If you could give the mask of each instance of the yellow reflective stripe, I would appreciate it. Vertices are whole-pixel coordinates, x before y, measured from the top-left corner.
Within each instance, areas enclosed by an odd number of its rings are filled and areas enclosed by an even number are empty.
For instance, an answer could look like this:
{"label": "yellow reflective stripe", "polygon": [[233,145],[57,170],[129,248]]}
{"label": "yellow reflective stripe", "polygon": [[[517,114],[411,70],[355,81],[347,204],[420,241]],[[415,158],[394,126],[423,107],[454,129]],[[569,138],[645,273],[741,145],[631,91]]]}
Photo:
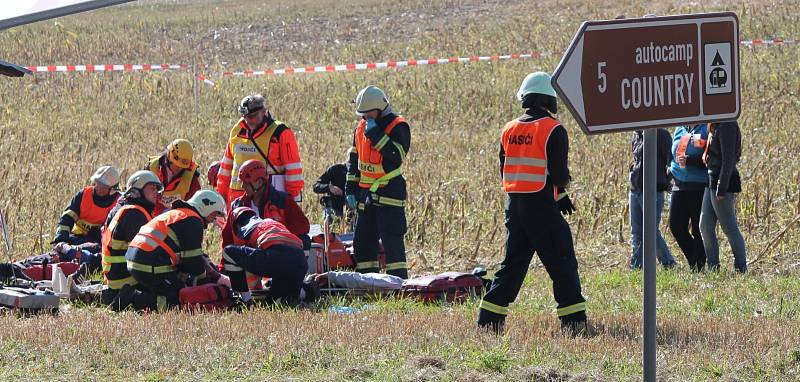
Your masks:
{"label": "yellow reflective stripe", "polygon": [[388,135],[384,135],[377,143],[374,147],[376,150],[380,150],[388,143],[390,139]]}
{"label": "yellow reflective stripe", "polygon": [[173,272],[177,270],[176,268],[171,265],[157,266],[153,266],[141,264],[127,260],[127,266],[128,270],[136,270],[141,272],[158,274],[165,273]]}
{"label": "yellow reflective stripe", "polygon": [[67,216],[72,217],[74,221],[80,220],[78,214],[70,209],[66,209],[62,214],[62,217]]}
{"label": "yellow reflective stripe", "polygon": [[568,192],[558,193],[556,200],[558,201],[568,196]]}
{"label": "yellow reflective stripe", "polygon": [[381,177],[381,178],[374,180],[370,188],[370,192],[374,192],[382,185],[388,184],[390,180],[402,174],[402,168],[398,168],[386,174]]}
{"label": "yellow reflective stripe", "polygon": [[234,260],[228,254],[223,252],[223,257],[226,261],[224,263],[224,268],[226,271],[239,272],[244,270],[242,267],[238,266]]}
{"label": "yellow reflective stripe", "polygon": [[157,295],[157,311],[159,312],[163,312],[167,310],[168,306],[168,304],[166,296]]}
{"label": "yellow reflective stripe", "polygon": [[58,225],[57,228],[57,232],[70,232],[71,230],[71,228],[65,225]]}
{"label": "yellow reflective stripe", "polygon": [[387,206],[404,207],[405,205],[405,201],[403,200],[385,197],[377,195],[374,195],[374,198],[378,204],[387,205]]}
{"label": "yellow reflective stripe", "polygon": [[[171,228],[168,228],[167,231],[167,236],[175,243],[177,247],[180,247],[180,243],[176,234]],[[161,239],[164,240],[164,238]]]}
{"label": "yellow reflective stripe", "polygon": [[581,302],[576,304],[562,308],[557,309],[557,315],[560,317],[576,313],[581,312],[586,310],[586,304],[585,302]]}
{"label": "yellow reflective stripe", "polygon": [[378,261],[370,261],[366,262],[361,262],[357,263],[356,268],[358,270],[368,269],[375,268],[379,268],[380,264]]}
{"label": "yellow reflective stripe", "polygon": [[110,290],[111,289],[121,289],[125,285],[129,285],[133,286],[139,283],[131,276],[125,278],[113,280],[109,279],[104,279],[104,284],[108,286]]}
{"label": "yellow reflective stripe", "polygon": [[129,247],[129,242],[121,240],[113,239],[112,238],[110,245],[110,249],[115,250],[125,250]]}
{"label": "yellow reflective stripe", "polygon": [[396,142],[393,142],[394,146],[395,145],[399,152],[401,160],[401,162],[405,160],[406,154],[406,153],[402,145]]}
{"label": "yellow reflective stripe", "polygon": [[352,175],[348,174],[346,177],[346,181],[356,181],[356,182],[360,180],[360,177],[357,175]]}
{"label": "yellow reflective stripe", "polygon": [[105,264],[111,264],[126,263],[127,260],[126,260],[124,255],[115,256],[111,255],[113,256],[103,256],[101,261]]}
{"label": "yellow reflective stripe", "polygon": [[505,316],[509,314],[509,308],[494,304],[489,302],[485,300],[481,300],[480,309],[486,310],[493,313]]}
{"label": "yellow reflective stripe", "polygon": [[405,262],[397,262],[393,263],[387,263],[386,266],[386,271],[403,269],[407,269],[407,263]]}
{"label": "yellow reflective stripe", "polygon": [[198,249],[194,249],[180,252],[180,257],[182,258],[186,258],[199,256],[203,254],[203,252],[202,248],[196,248]]}

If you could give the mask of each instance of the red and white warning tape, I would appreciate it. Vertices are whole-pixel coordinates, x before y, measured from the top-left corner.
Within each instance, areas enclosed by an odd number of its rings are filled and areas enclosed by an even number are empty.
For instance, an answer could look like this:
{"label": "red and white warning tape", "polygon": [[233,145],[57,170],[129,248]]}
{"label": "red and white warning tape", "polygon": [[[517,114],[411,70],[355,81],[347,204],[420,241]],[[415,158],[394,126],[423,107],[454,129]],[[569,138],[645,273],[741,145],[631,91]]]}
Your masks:
{"label": "red and white warning tape", "polygon": [[777,38],[773,39],[760,39],[748,40],[740,41],[740,44],[746,46],[756,46],[763,45],[767,46],[778,45],[783,45],[796,44],[798,40],[784,39]]}
{"label": "red and white warning tape", "polygon": [[352,71],[372,69],[409,67],[412,66],[435,65],[451,63],[460,63],[494,61],[547,57],[553,54],[550,52],[535,52],[531,53],[483,56],[421,59],[417,60],[392,61],[369,63],[362,63],[339,65],[304,67],[291,67],[282,69],[248,70],[232,72],[223,72],[222,77],[233,77],[242,76],[247,77],[265,75],[284,75],[298,73],[310,73],[331,72]]}
{"label": "red and white warning tape", "polygon": [[190,65],[184,64],[124,64],[90,65],[60,65],[38,66],[30,66],[26,67],[33,72],[103,72],[121,71],[125,72],[138,71],[180,70],[188,69]]}
{"label": "red and white warning tape", "polygon": [[[347,64],[320,66],[292,67],[277,69],[227,71],[222,73],[221,77],[248,77],[266,75],[285,75],[299,73],[313,73],[353,71],[373,69],[410,67],[414,66],[435,65],[452,63],[489,62],[507,60],[537,58],[553,56],[553,52],[532,52],[532,53],[460,57],[442,58]],[[113,65],[62,65],[30,66],[26,67],[34,73],[57,72],[122,72],[145,71],[184,70],[191,68],[189,64],[115,64]],[[740,41],[740,45],[749,47],[758,46],[776,46],[797,44],[797,40],[789,39],[773,38],[775,39],[757,39]],[[205,81],[207,76],[201,75],[197,78]]]}

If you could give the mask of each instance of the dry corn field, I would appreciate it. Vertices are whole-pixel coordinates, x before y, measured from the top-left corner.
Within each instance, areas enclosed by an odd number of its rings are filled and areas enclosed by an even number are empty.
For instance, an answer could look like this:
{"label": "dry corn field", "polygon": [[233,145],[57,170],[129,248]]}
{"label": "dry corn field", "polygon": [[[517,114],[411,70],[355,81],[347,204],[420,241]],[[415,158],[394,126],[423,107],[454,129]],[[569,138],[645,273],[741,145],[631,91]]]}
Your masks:
{"label": "dry corn field", "polygon": [[[332,163],[345,160],[356,119],[351,102],[358,90],[371,83],[386,89],[395,110],[412,125],[412,147],[404,170],[409,184],[407,250],[412,273],[468,269],[481,265],[493,270],[501,259],[504,234],[497,154],[501,126],[522,112],[513,95],[526,74],[536,70],[552,72],[582,20],[730,10],[739,14],[741,39],[800,36],[799,1],[772,2],[606,1],[380,1],[376,0],[310,1],[144,1],[0,31],[0,58],[24,65],[134,63],[187,63],[198,69],[162,72],[40,74],[20,79],[0,79],[0,209],[7,214],[15,258],[47,251],[61,211],[98,165],[112,164],[132,173],[176,137],[193,141],[196,160],[204,167],[222,156],[228,132],[238,117],[234,106],[248,92],[263,92],[274,115],[295,130],[307,175],[303,207],[310,219],[319,223],[322,213],[310,185]],[[0,316],[0,380],[272,380],[611,381],[640,379],[641,274],[625,271],[630,253],[627,197],[630,133],[586,137],[562,105],[559,116],[570,134],[571,191],[578,213],[569,217],[596,336],[574,340],[558,336],[549,280],[537,260],[512,312],[506,336],[497,337],[474,330],[475,305],[426,306],[403,300],[327,300],[318,310],[269,311],[189,316],[181,312],[158,315],[114,314],[98,308],[73,306],[57,317]],[[800,167],[795,156],[800,149],[800,46],[741,48],[743,155],[739,166],[744,184],[737,211],[753,272],[745,276],[689,273],[685,265],[659,273],[659,376],[664,381],[800,381],[800,258]],[[553,52],[534,59],[288,76],[220,77],[222,71],[525,52]],[[733,268],[729,245],[722,239],[720,256],[727,272]],[[210,231],[206,249],[216,257],[220,232]],[[678,261],[683,257],[664,224],[662,231]],[[351,305],[357,310],[349,315],[327,311],[333,305]],[[216,84],[212,88],[194,79],[202,73]]]}

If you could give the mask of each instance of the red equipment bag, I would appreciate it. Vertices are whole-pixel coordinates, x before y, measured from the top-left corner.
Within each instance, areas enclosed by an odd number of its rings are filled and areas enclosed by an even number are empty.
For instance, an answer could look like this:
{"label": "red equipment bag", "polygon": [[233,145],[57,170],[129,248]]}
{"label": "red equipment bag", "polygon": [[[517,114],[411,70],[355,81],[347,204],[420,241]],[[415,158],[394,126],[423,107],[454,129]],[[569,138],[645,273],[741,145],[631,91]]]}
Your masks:
{"label": "red equipment bag", "polygon": [[205,311],[226,310],[232,306],[233,298],[230,289],[225,286],[216,284],[205,284],[200,286],[182,288],[179,293],[179,301],[181,305],[193,311]]}
{"label": "red equipment bag", "polygon": [[[336,234],[331,233],[329,236],[328,252],[327,257],[328,270],[333,270],[347,268],[351,269],[355,268],[355,264],[350,254],[341,240],[337,236]],[[312,238],[312,242],[317,244],[324,245],[324,234],[320,234]]]}
{"label": "red equipment bag", "polygon": [[72,274],[81,266],[77,263],[71,262],[62,262],[60,263],[42,264],[32,265],[23,269],[24,274],[34,281],[51,280],[52,276],[53,267],[59,266],[66,277]]}
{"label": "red equipment bag", "polygon": [[440,274],[417,277],[406,280],[401,287],[401,295],[418,298],[425,302],[434,302],[438,301],[455,302],[463,302],[470,298],[477,297],[483,289],[483,280],[478,276],[471,273],[457,272],[447,272]]}

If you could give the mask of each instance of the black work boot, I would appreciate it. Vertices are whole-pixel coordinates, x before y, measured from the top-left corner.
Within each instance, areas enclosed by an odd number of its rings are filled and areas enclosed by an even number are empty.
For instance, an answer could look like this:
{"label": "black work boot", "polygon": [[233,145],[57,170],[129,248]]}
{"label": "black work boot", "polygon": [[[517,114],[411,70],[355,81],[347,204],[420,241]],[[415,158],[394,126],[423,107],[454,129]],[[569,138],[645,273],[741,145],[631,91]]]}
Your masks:
{"label": "black work boot", "polygon": [[504,324],[506,316],[501,315],[481,309],[479,315],[477,323],[479,328],[490,332],[497,335],[501,335],[504,334]]}
{"label": "black work boot", "polygon": [[129,308],[133,304],[135,289],[132,285],[125,284],[118,292],[116,296],[112,300],[108,307],[117,312],[123,311]]}
{"label": "black work boot", "polygon": [[305,294],[304,302],[309,303],[315,302],[317,300],[321,297],[321,290],[319,286],[313,277],[306,277],[302,285],[302,289],[304,290]]}

